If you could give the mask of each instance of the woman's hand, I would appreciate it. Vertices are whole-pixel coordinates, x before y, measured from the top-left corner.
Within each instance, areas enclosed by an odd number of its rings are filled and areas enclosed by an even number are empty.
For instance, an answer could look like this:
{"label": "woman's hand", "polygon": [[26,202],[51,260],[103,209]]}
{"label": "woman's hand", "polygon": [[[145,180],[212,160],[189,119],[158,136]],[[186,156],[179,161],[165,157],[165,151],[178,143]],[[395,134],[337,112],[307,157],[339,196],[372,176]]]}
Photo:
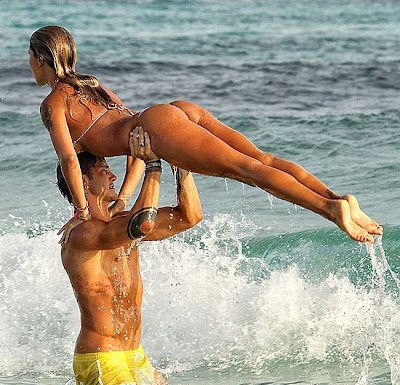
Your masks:
{"label": "woman's hand", "polygon": [[62,245],[66,244],[68,242],[71,231],[76,227],[82,223],[90,219],[90,213],[88,216],[83,219],[79,217],[80,216],[76,217],[75,216],[68,221],[59,231],[57,234],[58,235],[62,234],[62,236],[58,243]]}
{"label": "woman's hand", "polygon": [[146,163],[159,160],[160,159],[152,150],[150,144],[150,139],[148,133],[143,131],[143,127],[138,126],[130,132],[129,140],[129,144],[131,153],[131,155],[137,158],[141,159]]}

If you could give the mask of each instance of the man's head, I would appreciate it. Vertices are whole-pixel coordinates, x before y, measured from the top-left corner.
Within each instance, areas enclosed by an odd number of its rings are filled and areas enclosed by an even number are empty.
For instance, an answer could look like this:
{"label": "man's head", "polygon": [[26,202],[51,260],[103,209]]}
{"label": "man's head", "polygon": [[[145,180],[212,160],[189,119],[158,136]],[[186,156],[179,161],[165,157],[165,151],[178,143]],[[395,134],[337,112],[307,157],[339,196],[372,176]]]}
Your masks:
{"label": "man's head", "polygon": [[[78,159],[82,173],[84,189],[86,194],[90,194],[100,198],[109,203],[118,199],[118,196],[114,187],[114,182],[117,178],[110,170],[106,160],[102,157],[98,157],[88,152],[82,152],[78,154]],[[61,170],[60,163],[57,166],[57,185],[62,195],[72,204],[73,199],[66,181]]]}

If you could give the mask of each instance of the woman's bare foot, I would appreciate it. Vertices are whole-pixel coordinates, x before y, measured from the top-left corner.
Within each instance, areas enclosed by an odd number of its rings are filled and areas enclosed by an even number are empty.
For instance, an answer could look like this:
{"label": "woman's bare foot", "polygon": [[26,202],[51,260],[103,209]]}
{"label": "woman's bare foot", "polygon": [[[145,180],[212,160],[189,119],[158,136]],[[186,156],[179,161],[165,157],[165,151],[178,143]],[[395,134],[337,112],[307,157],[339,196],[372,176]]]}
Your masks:
{"label": "woman's bare foot", "polygon": [[376,235],[382,235],[383,233],[382,227],[365,214],[360,208],[357,199],[352,195],[345,195],[341,198],[348,202],[350,207],[351,217],[355,223],[365,229],[368,233]]}
{"label": "woman's bare foot", "polygon": [[365,229],[361,227],[353,221],[351,215],[350,206],[348,202],[343,199],[338,200],[330,200],[329,206],[330,218],[331,220],[338,225],[338,227],[348,234],[350,238],[356,241],[373,243],[374,241],[373,236],[368,233]]}

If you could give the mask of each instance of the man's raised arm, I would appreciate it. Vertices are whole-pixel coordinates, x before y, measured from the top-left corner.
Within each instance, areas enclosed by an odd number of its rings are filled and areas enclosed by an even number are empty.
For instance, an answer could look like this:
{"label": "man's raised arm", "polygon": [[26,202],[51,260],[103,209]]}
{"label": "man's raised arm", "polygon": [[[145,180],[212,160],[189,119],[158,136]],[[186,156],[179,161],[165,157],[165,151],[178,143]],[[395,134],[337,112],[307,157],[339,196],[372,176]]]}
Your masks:
{"label": "man's raised arm", "polygon": [[178,205],[174,207],[163,207],[159,209],[154,228],[143,240],[148,241],[161,240],[179,233],[192,227],[202,220],[202,209],[200,200],[196,186],[191,173],[184,170],[177,170],[177,195]]}
{"label": "man's raised arm", "polygon": [[125,243],[130,240],[140,239],[152,231],[154,227],[157,213],[159,197],[161,166],[161,162],[151,150],[149,137],[147,133],[143,133],[142,129],[136,129],[130,137],[130,145],[135,147],[135,151],[145,163],[145,175],[140,193],[135,203],[130,211],[121,213],[108,222],[100,220],[90,220],[81,225],[85,227],[84,231],[79,232],[75,237],[76,241],[82,249],[93,250],[112,249]]}

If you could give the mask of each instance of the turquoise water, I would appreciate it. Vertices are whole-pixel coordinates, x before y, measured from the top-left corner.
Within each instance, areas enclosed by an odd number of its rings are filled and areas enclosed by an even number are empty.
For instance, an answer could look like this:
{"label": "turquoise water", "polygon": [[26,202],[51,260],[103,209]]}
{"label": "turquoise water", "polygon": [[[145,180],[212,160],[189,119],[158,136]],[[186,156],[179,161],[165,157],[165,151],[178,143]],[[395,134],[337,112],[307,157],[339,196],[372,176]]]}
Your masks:
{"label": "turquoise water", "polygon": [[[400,155],[400,114],[398,95],[400,84],[400,3],[393,1],[163,1],[72,1],[54,2],[33,0],[28,2],[0,2],[1,15],[0,86],[0,175],[1,180],[0,223],[0,364],[0,384],[64,384],[71,376],[71,357],[79,323],[78,309],[60,262],[56,231],[68,218],[71,211],[54,186],[56,157],[47,134],[41,123],[38,108],[49,89],[36,87],[29,71],[27,49],[30,34],[41,25],[60,24],[70,29],[78,42],[78,71],[95,75],[122,98],[127,105],[139,111],[152,104],[187,99],[203,105],[223,121],[238,129],[263,149],[302,164],[339,193],[355,193],[364,209],[384,226],[383,249],[371,251],[349,240],[329,222],[303,209],[236,182],[197,175],[206,220],[200,226],[175,239],[143,246],[142,254],[145,288],[143,345],[155,364],[168,376],[169,384],[400,384],[400,316],[399,289],[395,277],[400,274]],[[172,178],[164,173],[161,204],[174,203]],[[110,159],[111,166],[121,175],[124,160]],[[379,269],[386,258],[392,271]]]}

